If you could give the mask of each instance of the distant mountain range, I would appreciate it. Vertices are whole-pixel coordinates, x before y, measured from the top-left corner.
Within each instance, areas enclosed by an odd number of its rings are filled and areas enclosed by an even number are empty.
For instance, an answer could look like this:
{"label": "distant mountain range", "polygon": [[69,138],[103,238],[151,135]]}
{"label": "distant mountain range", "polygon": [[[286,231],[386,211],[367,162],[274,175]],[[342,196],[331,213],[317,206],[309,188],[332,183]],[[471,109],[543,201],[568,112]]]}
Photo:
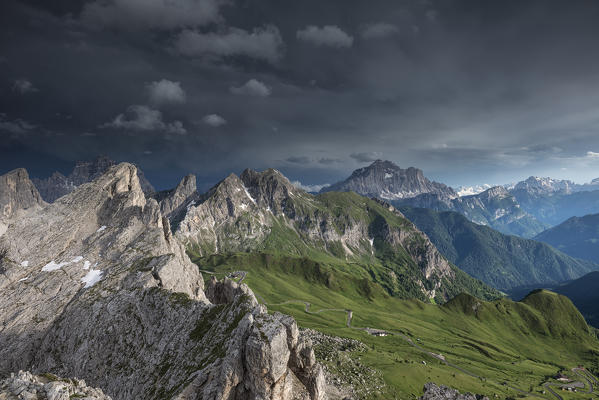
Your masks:
{"label": "distant mountain range", "polygon": [[599,214],[591,214],[581,217],[573,217],[560,224],[541,233],[535,237],[535,239],[549,244],[569,255],[594,262],[599,263]]}
{"label": "distant mountain range", "polygon": [[454,212],[438,212],[428,209],[405,207],[399,207],[402,213],[427,235],[445,257],[469,274],[496,288],[506,291],[521,286],[546,286],[577,278],[591,271],[599,269],[599,264],[583,260],[573,258],[541,242],[503,234],[488,227],[472,223],[461,214]]}
{"label": "distant mountain range", "polygon": [[[47,178],[41,179],[33,177],[32,181],[45,201],[52,203],[57,199],[71,192],[77,187],[84,183],[90,182],[100,176],[117,163],[106,156],[100,156],[91,161],[78,161],[73,170],[67,177],[59,172],[55,172]],[[149,194],[153,193],[155,189],[145,177],[142,170],[138,168],[137,171],[141,186],[144,193]]]}
{"label": "distant mountain range", "polygon": [[513,184],[504,185],[510,192],[524,191],[530,194],[544,195],[559,194],[569,194],[577,192],[599,190],[599,178],[594,179],[589,183],[581,184],[577,184],[569,180],[554,179],[549,177],[541,177],[531,176],[523,181]]}
{"label": "distant mountain range", "polygon": [[547,228],[549,226],[536,220],[533,216],[522,210],[514,197],[504,188],[500,186],[493,187],[475,195],[459,197],[457,192],[451,188],[443,184],[431,181],[424,176],[421,170],[414,168],[402,169],[391,162],[377,160],[369,166],[354,171],[350,177],[344,181],[323,189],[321,192],[336,191],[354,191],[365,196],[378,198],[389,201],[396,206],[406,205],[422,208],[428,208],[440,211],[456,211],[461,213],[473,222],[490,226],[504,233],[517,235],[525,237],[531,237]]}
{"label": "distant mountain range", "polygon": [[594,213],[599,213],[599,183],[595,179],[591,184],[577,185],[567,181],[561,181],[531,177],[524,181],[519,183],[509,190],[523,210],[532,215],[541,222],[550,226],[555,226],[574,216],[582,216]]}

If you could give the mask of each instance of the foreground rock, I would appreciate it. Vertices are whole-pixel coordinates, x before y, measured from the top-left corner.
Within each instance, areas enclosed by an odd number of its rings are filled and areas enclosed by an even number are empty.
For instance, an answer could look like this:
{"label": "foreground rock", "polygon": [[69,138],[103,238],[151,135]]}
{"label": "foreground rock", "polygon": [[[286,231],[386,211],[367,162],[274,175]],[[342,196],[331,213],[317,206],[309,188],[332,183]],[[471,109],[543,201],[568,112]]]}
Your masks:
{"label": "foreground rock", "polygon": [[0,246],[9,250],[2,262],[5,273],[0,282],[0,377],[21,370],[81,378],[116,399],[278,399],[324,399],[322,369],[315,362],[310,344],[300,337],[293,319],[281,315],[269,316],[248,288],[230,281],[210,283],[204,292],[204,283],[197,267],[189,260],[182,245],[173,237],[167,220],[162,216],[157,202],[144,196],[135,167],[128,163],[112,167],[93,182],[84,184],[39,212],[17,220],[0,239]]}
{"label": "foreground rock", "polygon": [[469,393],[461,394],[456,390],[443,385],[439,386],[431,382],[424,385],[424,394],[420,398],[420,400],[489,400],[488,397],[480,395],[476,395]]}
{"label": "foreground rock", "polygon": [[50,374],[39,376],[34,375],[29,372],[18,371],[18,374],[11,374],[10,377],[0,382],[0,400],[67,400],[75,398],[79,398],[89,400],[111,400],[111,398],[103,393],[102,390],[86,386],[85,380],[69,379],[63,379]]}

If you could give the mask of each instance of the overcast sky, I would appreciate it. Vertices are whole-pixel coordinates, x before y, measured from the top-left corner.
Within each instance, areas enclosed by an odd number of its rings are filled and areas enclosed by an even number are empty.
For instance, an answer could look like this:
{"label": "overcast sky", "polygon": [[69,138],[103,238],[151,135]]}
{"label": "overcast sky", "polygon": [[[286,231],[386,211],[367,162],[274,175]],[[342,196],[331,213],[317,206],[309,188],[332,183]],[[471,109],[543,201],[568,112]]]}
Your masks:
{"label": "overcast sky", "polygon": [[585,182],[599,175],[599,1],[550,1],[318,0],[2,0],[0,4],[0,174],[23,165],[35,176],[49,175],[53,170],[68,171],[75,160],[91,158],[99,154],[139,164],[157,188],[172,187],[187,172],[197,173],[201,188],[209,186],[234,171],[272,167],[307,185],[319,185],[345,178],[353,170],[381,157],[404,167],[413,166],[423,169],[427,176],[450,185],[511,182],[532,175],[559,177]]}

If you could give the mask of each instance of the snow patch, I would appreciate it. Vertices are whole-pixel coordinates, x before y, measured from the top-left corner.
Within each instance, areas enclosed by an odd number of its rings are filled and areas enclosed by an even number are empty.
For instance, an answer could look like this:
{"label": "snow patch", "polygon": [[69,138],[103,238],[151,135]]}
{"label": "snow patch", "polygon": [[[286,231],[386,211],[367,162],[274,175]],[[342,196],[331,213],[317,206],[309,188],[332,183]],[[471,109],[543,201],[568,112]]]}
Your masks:
{"label": "snow patch", "polygon": [[388,179],[393,177],[393,174],[387,173],[385,173],[384,178],[384,179]]}
{"label": "snow patch", "polygon": [[18,282],[22,282],[25,281],[31,277],[29,276],[26,277],[18,280],[20,281]]}
{"label": "snow patch", "polygon": [[90,261],[86,260],[84,263],[83,268],[84,270],[88,270],[89,269],[91,265]]}
{"label": "snow patch", "polygon": [[101,226],[96,232],[98,233],[103,231],[108,227],[106,226]]}
{"label": "snow patch", "polygon": [[83,257],[81,256],[76,256],[72,261],[71,259],[71,263],[77,263],[81,261],[82,259],[83,261]]}
{"label": "snow patch", "polygon": [[243,189],[248,198],[251,200],[254,205],[258,205],[257,204],[255,200],[250,194],[246,187],[244,186],[243,185]]}
{"label": "snow patch", "polygon": [[248,206],[247,204],[242,204],[239,206],[242,210],[246,210]]}
{"label": "snow patch", "polygon": [[193,206],[197,203],[195,202],[197,201],[193,200],[186,206],[187,210],[188,210]]}
{"label": "snow patch", "polygon": [[29,261],[24,261],[19,264],[23,267],[28,267],[29,265]]}
{"label": "snow patch", "polygon": [[375,238],[369,238],[370,246],[373,247],[374,239]]}
{"label": "snow patch", "polygon": [[491,188],[493,186],[489,184],[481,184],[483,185],[465,186],[461,186],[456,189],[456,191],[459,197],[470,196],[478,194],[483,192]]}
{"label": "snow patch", "polygon": [[88,288],[93,286],[102,279],[103,271],[99,270],[91,269],[81,280],[81,282],[85,283],[85,284],[84,288]]}
{"label": "snow patch", "polygon": [[42,271],[45,272],[49,272],[57,270],[63,267],[64,266],[69,264],[69,262],[65,262],[57,263],[55,261],[51,261],[42,268]]}

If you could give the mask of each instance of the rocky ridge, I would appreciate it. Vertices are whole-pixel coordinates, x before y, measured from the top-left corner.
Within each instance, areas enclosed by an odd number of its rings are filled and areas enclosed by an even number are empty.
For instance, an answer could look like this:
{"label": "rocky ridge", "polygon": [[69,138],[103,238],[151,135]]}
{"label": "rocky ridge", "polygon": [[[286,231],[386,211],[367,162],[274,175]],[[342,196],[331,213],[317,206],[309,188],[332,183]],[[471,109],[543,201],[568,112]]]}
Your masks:
{"label": "rocky ridge", "polygon": [[161,213],[169,218],[180,213],[182,207],[188,207],[196,199],[198,195],[196,184],[196,179],[195,175],[189,174],[182,179],[175,189],[162,193],[158,196]]}
{"label": "rocky ridge", "polygon": [[0,247],[9,250],[2,262],[3,274],[0,285],[0,377],[20,370],[82,378],[115,399],[143,398],[210,399],[325,399],[323,370],[315,361],[310,342],[301,336],[293,319],[279,314],[269,315],[247,286],[230,281],[212,281],[205,287],[200,271],[188,258],[183,247],[171,233],[170,227],[157,202],[144,196],[135,166],[119,163],[92,182],[83,184],[37,213],[30,214],[12,224],[0,239]]}
{"label": "rocky ridge", "polygon": [[[92,181],[104,173],[111,167],[117,163],[106,156],[100,156],[91,161],[77,161],[73,170],[67,177],[59,172],[55,172],[49,177],[44,179],[34,178],[32,181],[39,191],[43,199],[48,202],[53,202],[57,199],[71,192],[77,187],[81,185]],[[152,194],[155,190],[148,180],[144,176],[143,171],[137,169],[138,178],[143,191],[147,194]]]}

